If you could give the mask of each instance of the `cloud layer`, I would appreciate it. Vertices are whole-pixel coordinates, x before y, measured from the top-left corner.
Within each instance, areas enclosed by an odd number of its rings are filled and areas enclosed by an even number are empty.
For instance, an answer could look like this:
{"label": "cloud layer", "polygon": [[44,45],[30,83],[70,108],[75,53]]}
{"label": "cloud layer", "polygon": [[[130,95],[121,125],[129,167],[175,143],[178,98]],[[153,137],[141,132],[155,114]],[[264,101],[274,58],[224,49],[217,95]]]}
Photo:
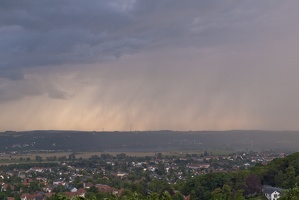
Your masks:
{"label": "cloud layer", "polygon": [[296,10],[299,3],[293,0],[283,1],[220,1],[139,0],[121,0],[59,1],[8,1],[0,1],[0,121],[1,129],[26,130],[37,129],[120,130],[128,130],[131,124],[135,130],[164,129],[189,130],[218,129],[299,129],[296,120],[299,116],[299,94],[296,87],[299,83],[296,76],[299,72],[298,43],[299,28],[297,20],[299,14]]}

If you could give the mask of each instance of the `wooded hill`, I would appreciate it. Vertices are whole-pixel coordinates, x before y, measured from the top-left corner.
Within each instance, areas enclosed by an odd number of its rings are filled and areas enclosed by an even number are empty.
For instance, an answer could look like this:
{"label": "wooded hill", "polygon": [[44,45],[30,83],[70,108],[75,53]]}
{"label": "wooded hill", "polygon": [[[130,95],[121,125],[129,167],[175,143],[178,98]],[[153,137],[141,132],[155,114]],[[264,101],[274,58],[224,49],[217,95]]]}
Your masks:
{"label": "wooded hill", "polygon": [[17,132],[9,131],[0,133],[0,151],[13,151],[36,150],[41,150],[84,151],[120,151],[124,152],[133,151],[153,151],[184,150],[224,149],[239,150],[251,150],[255,151],[266,150],[283,150],[298,151],[299,131],[263,131],[253,130],[251,131],[164,131],[153,131],[131,132],[91,132],[69,131],[37,131]]}
{"label": "wooded hill", "polygon": [[279,187],[283,189],[291,189],[299,185],[299,153],[295,153],[284,158],[275,159],[267,165],[258,165],[247,170],[243,170],[229,173],[212,173],[189,179],[186,183],[182,183],[180,190],[184,195],[190,194],[195,199],[240,199],[257,197],[261,195],[262,185],[269,185],[275,187]]}

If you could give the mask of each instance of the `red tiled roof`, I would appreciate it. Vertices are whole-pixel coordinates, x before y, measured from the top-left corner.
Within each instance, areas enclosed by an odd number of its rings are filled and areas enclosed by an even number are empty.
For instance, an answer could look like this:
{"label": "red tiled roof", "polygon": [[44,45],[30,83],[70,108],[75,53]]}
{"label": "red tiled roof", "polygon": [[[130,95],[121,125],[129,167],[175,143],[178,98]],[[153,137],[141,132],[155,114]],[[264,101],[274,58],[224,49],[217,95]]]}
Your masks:
{"label": "red tiled roof", "polygon": [[79,188],[77,191],[77,193],[85,194],[86,192],[87,191],[82,188]]}
{"label": "red tiled roof", "polygon": [[54,195],[56,194],[54,193],[45,193],[45,196],[48,198],[53,196]]}
{"label": "red tiled roof", "polygon": [[92,186],[95,185],[89,182],[88,183],[84,183],[84,187],[87,188]]}
{"label": "red tiled roof", "polygon": [[12,190],[14,190],[14,186],[10,184],[3,184],[2,187],[5,191],[6,190],[9,188]]}
{"label": "red tiled roof", "polygon": [[64,193],[67,197],[71,197],[78,196],[78,193],[76,192],[66,192]]}
{"label": "red tiled roof", "polygon": [[78,192],[65,192],[64,194],[69,197],[78,196],[84,196],[86,192],[87,191],[82,188],[80,188],[76,191]]}
{"label": "red tiled roof", "polygon": [[118,191],[118,190],[107,185],[105,185],[97,184],[96,187],[99,191],[100,192],[111,192]]}
{"label": "red tiled roof", "polygon": [[25,193],[21,195],[21,198],[25,198],[25,196],[28,200],[35,199],[35,195],[32,195],[28,193]]}

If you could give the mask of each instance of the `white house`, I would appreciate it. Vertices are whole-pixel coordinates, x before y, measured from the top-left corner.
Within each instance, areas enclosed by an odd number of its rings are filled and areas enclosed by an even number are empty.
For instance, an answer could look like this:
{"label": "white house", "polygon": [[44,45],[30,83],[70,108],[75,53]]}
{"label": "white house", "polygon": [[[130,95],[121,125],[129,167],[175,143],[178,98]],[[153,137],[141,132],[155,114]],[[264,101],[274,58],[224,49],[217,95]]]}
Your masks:
{"label": "white house", "polygon": [[278,200],[280,197],[280,193],[281,195],[282,190],[283,189],[279,188],[268,186],[263,186],[263,187],[262,191],[265,196],[268,200]]}

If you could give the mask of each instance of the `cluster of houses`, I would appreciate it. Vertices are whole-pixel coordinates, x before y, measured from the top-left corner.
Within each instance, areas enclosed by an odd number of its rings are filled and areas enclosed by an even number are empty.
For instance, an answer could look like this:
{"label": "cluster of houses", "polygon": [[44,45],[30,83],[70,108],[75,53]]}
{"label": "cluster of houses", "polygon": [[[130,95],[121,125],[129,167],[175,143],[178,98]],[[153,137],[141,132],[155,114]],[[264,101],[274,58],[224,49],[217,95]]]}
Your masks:
{"label": "cluster of houses", "polygon": [[[122,189],[118,189],[102,184],[94,184],[89,182],[85,183],[83,183],[83,187],[78,189],[67,184],[68,183],[62,182],[57,183],[59,182],[54,183],[51,186],[46,183],[41,182],[41,184],[44,184],[40,191],[36,191],[32,193],[30,193],[24,192],[21,188],[19,191],[15,191],[16,192],[20,192],[21,194],[20,196],[21,200],[44,200],[55,195],[55,192],[52,192],[52,188],[53,190],[57,185],[63,186],[69,191],[65,192],[61,192],[61,194],[63,194],[68,197],[81,197],[85,198],[86,190],[93,186],[97,189],[98,192],[109,193],[115,194],[116,195],[120,195],[123,191]],[[3,183],[1,183],[0,188],[1,186],[1,191],[7,191],[9,187],[9,190],[14,191],[15,189],[14,185]],[[14,200],[14,198],[12,197],[8,197],[8,200]],[[27,183],[27,180],[22,183]]]}
{"label": "cluster of houses", "polygon": [[[65,191],[60,193],[68,197],[85,197],[86,192],[90,187],[94,187],[98,192],[106,192],[116,194],[116,195],[121,194],[122,190],[117,189],[104,184],[95,184],[88,182],[83,182],[82,186],[81,188],[77,188],[72,185],[72,181],[77,177],[81,177],[84,181],[84,176],[81,174],[77,174],[73,172],[69,171],[63,172],[58,169],[66,165],[64,162],[61,166],[57,166],[56,169],[52,168],[33,167],[28,170],[19,170],[15,169],[11,171],[0,171],[0,192],[4,192],[11,191],[11,193],[19,193],[21,200],[44,200],[55,195],[55,188],[60,187],[64,188]],[[32,184],[38,185],[39,190],[34,191],[29,191]],[[58,175],[54,181],[49,181],[49,177],[51,177],[54,175]],[[10,179],[19,180],[12,183],[5,183],[7,182],[11,182]],[[64,178],[70,175],[70,179],[68,181]],[[14,197],[8,197],[9,200],[14,200]],[[82,173],[85,170],[80,169]],[[119,177],[123,176],[121,173]],[[15,186],[18,185],[18,187]]]}
{"label": "cluster of houses", "polygon": [[[179,157],[168,157],[164,156],[160,157],[144,158],[127,158],[118,159],[114,156],[103,159],[99,155],[98,158],[102,160],[100,164],[91,160],[86,160],[86,165],[79,166],[70,162],[57,163],[56,167],[32,167],[29,169],[13,169],[4,171],[0,171],[0,189],[4,192],[9,190],[21,194],[21,200],[43,200],[54,195],[58,187],[63,188],[63,192],[67,197],[75,196],[84,197],[87,190],[93,187],[99,192],[107,192],[119,195],[124,191],[120,188],[116,188],[109,184],[111,179],[125,179],[133,175],[139,170],[149,172],[151,178],[163,180],[173,184],[180,179],[184,180],[188,176],[194,176],[214,172],[222,172],[243,169],[254,165],[257,163],[266,163],[277,157],[285,157],[283,153],[279,154],[271,152],[255,153],[254,152],[248,153],[243,152],[231,155],[219,156],[201,156],[187,155]],[[282,189],[268,187],[264,187],[263,192],[269,200],[277,200]],[[39,190],[34,191],[30,191],[30,188],[33,183],[38,184]],[[74,182],[79,178],[82,183],[79,188]],[[11,179],[18,180],[18,182],[12,182]],[[88,180],[96,180],[92,183]],[[15,185],[19,185],[18,189]]]}

